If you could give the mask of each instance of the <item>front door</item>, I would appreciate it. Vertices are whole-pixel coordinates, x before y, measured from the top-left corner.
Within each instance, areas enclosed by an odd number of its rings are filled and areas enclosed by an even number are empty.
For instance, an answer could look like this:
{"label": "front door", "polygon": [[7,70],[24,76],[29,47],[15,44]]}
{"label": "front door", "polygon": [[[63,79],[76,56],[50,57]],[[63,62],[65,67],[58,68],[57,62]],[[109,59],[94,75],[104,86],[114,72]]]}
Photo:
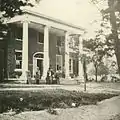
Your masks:
{"label": "front door", "polygon": [[39,68],[41,76],[42,74],[43,76],[43,53],[38,52],[34,54],[33,57],[33,76],[35,76],[37,71],[37,66]]}
{"label": "front door", "polygon": [[43,75],[43,60],[41,59],[37,59],[37,67],[39,68],[41,76]]}

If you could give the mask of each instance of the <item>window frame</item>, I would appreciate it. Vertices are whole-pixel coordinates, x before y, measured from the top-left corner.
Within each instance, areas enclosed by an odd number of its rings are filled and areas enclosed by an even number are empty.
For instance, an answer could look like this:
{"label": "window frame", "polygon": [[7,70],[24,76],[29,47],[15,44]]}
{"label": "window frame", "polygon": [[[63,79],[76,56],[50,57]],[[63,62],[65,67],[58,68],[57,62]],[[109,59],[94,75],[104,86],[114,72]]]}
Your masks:
{"label": "window frame", "polygon": [[[45,33],[37,32],[37,43],[40,44],[44,44],[44,34]],[[43,36],[43,42],[40,42],[40,34],[42,34]]]}
{"label": "window frame", "polygon": [[[57,36],[56,44],[56,47],[62,47],[62,36]],[[60,40],[61,44],[59,45],[57,44],[58,42],[58,38]]]}
{"label": "window frame", "polygon": [[60,57],[61,59],[61,67],[60,65],[62,71],[63,65],[63,56],[61,55],[56,54],[56,72],[58,70],[57,67],[58,63],[57,62],[57,57]]}
{"label": "window frame", "polygon": [[69,72],[72,73],[73,73],[73,59],[71,58],[69,58]]}
{"label": "window frame", "polygon": [[[22,38],[23,34],[23,30],[22,27],[17,27],[17,29],[16,27],[17,31],[15,31],[15,40],[18,41],[22,42],[23,41]],[[18,31],[19,33],[21,28],[21,38],[17,38]]]}
{"label": "window frame", "polygon": [[[22,50],[15,50],[15,70],[13,71],[22,71],[22,65],[21,63],[21,68],[16,68],[16,61],[17,61],[16,57],[16,53],[21,53],[22,56]],[[22,60],[17,60],[20,61],[22,62]]]}

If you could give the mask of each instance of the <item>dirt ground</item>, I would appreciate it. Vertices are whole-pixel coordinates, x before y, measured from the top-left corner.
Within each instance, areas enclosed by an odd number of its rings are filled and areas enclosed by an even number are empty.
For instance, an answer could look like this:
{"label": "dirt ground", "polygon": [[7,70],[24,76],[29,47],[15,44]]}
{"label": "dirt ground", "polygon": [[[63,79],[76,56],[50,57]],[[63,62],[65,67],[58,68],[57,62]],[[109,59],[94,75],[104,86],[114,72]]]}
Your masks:
{"label": "dirt ground", "polygon": [[[73,91],[73,90],[78,91],[84,91],[84,85],[85,84],[81,83],[77,85],[73,84],[75,85],[48,85],[44,84],[36,85],[32,84],[34,85],[20,84],[0,84],[0,91],[9,91],[13,90],[17,91],[15,90],[20,91],[18,90],[22,91],[20,90],[25,91],[37,91],[45,89],[63,89]],[[87,83],[86,88],[87,86],[87,91],[85,92],[92,93],[120,93],[120,83],[113,83],[109,82],[105,83],[101,83],[89,82],[91,83]]]}

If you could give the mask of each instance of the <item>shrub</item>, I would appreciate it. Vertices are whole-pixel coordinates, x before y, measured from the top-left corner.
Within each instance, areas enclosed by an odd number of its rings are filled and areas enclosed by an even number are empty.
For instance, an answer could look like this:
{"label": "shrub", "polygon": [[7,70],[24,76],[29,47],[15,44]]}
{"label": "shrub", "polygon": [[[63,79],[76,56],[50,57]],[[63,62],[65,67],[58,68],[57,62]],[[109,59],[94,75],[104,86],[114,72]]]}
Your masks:
{"label": "shrub", "polygon": [[41,110],[51,108],[68,108],[72,107],[72,103],[75,103],[76,107],[80,105],[96,104],[97,102],[102,100],[108,98],[115,96],[116,95],[106,94],[95,94],[83,93],[74,91],[70,91],[58,89],[54,90],[42,90],[37,92],[23,91],[25,92],[19,91],[11,91],[1,92],[0,95],[0,112],[6,112],[12,109],[14,111],[19,113],[21,111],[28,111]]}
{"label": "shrub", "polygon": [[10,73],[9,77],[12,78],[17,78],[21,76],[22,74],[22,72],[20,71],[15,71],[11,73]]}

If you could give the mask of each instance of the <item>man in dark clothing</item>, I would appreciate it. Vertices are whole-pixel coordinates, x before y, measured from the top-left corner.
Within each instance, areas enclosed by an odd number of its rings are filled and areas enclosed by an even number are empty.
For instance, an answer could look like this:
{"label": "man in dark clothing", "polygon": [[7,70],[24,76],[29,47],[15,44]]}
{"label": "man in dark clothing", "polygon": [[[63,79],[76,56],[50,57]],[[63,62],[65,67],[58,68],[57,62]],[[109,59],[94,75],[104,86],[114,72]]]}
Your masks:
{"label": "man in dark clothing", "polygon": [[61,67],[59,67],[59,68],[56,72],[55,79],[56,77],[56,83],[59,84],[60,84],[60,78],[62,75]]}
{"label": "man in dark clothing", "polygon": [[36,75],[35,76],[36,84],[39,84],[39,82],[41,78],[40,79],[41,76],[39,68],[37,68]]}
{"label": "man in dark clothing", "polygon": [[54,76],[54,72],[52,68],[49,68],[47,72],[46,83],[47,84],[52,84],[52,83]]}
{"label": "man in dark clothing", "polygon": [[29,71],[26,72],[27,78],[27,84],[31,84],[31,72]]}
{"label": "man in dark clothing", "polygon": [[49,68],[47,72],[46,83],[46,84],[50,84],[51,78],[51,68]]}
{"label": "man in dark clothing", "polygon": [[38,72],[36,72],[35,81],[36,79],[36,84],[39,84],[40,76]]}

